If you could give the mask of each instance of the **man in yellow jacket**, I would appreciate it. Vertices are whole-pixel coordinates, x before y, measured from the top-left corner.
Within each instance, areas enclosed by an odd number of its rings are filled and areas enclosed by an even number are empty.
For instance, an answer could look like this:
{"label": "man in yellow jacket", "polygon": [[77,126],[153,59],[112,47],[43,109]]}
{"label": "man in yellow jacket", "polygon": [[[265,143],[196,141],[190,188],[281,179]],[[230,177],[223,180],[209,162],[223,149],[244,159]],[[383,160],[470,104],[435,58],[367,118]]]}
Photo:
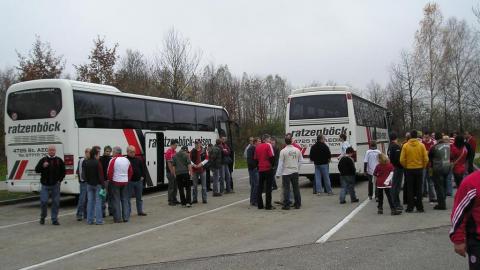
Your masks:
{"label": "man in yellow jacket", "polygon": [[418,134],[416,130],[414,130],[410,133],[411,137],[403,146],[401,151],[400,160],[401,165],[404,166],[407,185],[407,208],[404,212],[412,213],[415,205],[417,212],[424,212],[424,209],[422,201],[422,188],[423,170],[427,167],[428,161],[428,154],[424,145],[418,139]]}

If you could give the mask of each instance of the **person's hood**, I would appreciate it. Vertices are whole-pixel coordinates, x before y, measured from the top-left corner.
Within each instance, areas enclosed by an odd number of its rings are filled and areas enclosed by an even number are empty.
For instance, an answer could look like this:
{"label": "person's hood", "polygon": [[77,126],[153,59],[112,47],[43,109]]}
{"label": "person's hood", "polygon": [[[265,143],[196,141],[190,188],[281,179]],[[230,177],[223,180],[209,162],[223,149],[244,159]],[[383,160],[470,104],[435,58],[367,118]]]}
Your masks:
{"label": "person's hood", "polygon": [[408,144],[414,147],[419,146],[421,142],[416,138],[411,138],[413,139],[409,139],[408,143],[410,143]]}

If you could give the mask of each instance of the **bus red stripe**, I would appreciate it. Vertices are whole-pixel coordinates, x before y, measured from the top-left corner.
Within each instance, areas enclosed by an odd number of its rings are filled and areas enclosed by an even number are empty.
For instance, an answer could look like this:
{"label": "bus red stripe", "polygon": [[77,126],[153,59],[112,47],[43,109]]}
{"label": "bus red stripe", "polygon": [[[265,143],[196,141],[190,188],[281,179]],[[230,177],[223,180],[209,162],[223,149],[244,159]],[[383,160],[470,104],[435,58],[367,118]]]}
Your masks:
{"label": "bus red stripe", "polygon": [[131,145],[135,147],[136,151],[136,155],[140,155],[142,154],[141,150],[142,150],[138,141],[135,133],[133,129],[123,129],[124,134],[126,139],[128,143],[128,145]]}
{"label": "bus red stripe", "polygon": [[28,160],[23,160],[20,162],[19,169],[17,171],[16,176],[15,174],[14,180],[20,180],[22,177],[28,162]]}

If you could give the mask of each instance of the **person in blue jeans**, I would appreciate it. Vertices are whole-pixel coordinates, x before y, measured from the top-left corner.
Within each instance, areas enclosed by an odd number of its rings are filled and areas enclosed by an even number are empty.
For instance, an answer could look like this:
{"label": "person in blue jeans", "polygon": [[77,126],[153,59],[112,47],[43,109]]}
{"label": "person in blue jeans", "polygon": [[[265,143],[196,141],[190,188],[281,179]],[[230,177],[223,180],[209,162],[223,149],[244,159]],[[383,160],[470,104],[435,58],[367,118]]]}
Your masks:
{"label": "person in blue jeans", "polygon": [[354,154],[354,150],[352,147],[348,147],[345,152],[345,155],[341,158],[339,162],[338,167],[340,174],[340,179],[342,188],[339,196],[340,204],[346,204],[345,198],[347,193],[350,193],[351,203],[359,202],[359,200],[356,196],[355,190],[354,188],[355,184],[356,170],[354,162],[351,156]]}
{"label": "person in blue jeans", "polygon": [[315,168],[315,182],[313,186],[313,194],[317,194],[322,193],[322,180],[328,195],[334,195],[331,186],[329,175],[329,164],[331,160],[331,152],[329,148],[325,142],[325,137],[322,135],[318,135],[316,143],[311,147],[310,154],[310,160],[314,162]]}
{"label": "person in blue jeans", "polygon": [[51,220],[53,225],[61,225],[58,221],[58,216],[60,200],[60,186],[65,176],[65,165],[62,159],[56,156],[56,149],[55,145],[48,145],[48,155],[40,159],[35,168],[36,173],[42,174],[40,179],[41,185],[40,197],[41,209],[40,224],[44,226],[47,213],[48,200],[50,196],[52,199]]}
{"label": "person in blue jeans", "polygon": [[94,218],[97,225],[103,225],[102,200],[100,194],[100,190],[105,187],[104,178],[103,168],[101,163],[99,160],[100,156],[97,148],[92,148],[90,154],[91,158],[84,161],[82,165],[82,176],[87,182],[87,223],[91,225],[94,224]]}
{"label": "person in blue jeans", "polygon": [[250,205],[255,206],[257,206],[257,200],[258,184],[259,180],[258,169],[258,164],[257,160],[254,159],[255,149],[256,145],[258,144],[259,140],[258,138],[252,138],[251,145],[247,148],[246,152],[246,156],[249,175],[250,189]]}
{"label": "person in blue jeans", "polygon": [[128,183],[129,193],[128,201],[129,213],[131,213],[131,196],[135,194],[136,205],[137,211],[137,215],[144,216],[148,215],[143,211],[143,203],[142,196],[144,184],[145,174],[144,164],[140,159],[136,157],[136,148],[131,145],[127,147],[127,159],[129,160],[132,167],[132,177]]}
{"label": "person in blue jeans", "polygon": [[85,219],[86,217],[87,199],[87,184],[86,180],[82,176],[82,168],[83,162],[89,158],[90,153],[91,149],[90,148],[86,148],[84,153],[84,157],[80,158],[78,163],[77,170],[76,172],[78,177],[79,183],[79,191],[80,191],[78,199],[77,209],[76,218],[77,216],[77,221],[82,221],[84,217]]}

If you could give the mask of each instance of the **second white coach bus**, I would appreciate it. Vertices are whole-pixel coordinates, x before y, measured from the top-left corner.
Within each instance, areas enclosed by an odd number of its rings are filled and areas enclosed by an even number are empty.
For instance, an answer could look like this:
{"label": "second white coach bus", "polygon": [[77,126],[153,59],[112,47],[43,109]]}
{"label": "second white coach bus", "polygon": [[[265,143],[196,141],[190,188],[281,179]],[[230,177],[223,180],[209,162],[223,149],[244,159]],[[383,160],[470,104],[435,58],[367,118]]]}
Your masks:
{"label": "second white coach bus", "polygon": [[310,148],[316,141],[318,135],[324,135],[332,154],[332,159],[330,165],[330,173],[338,173],[338,158],[341,152],[340,134],[347,134],[347,140],[356,152],[354,158],[357,171],[363,173],[363,157],[371,141],[376,140],[380,151],[385,153],[388,147],[389,139],[389,127],[388,114],[386,108],[373,103],[352,93],[348,87],[338,86],[327,86],[293,90],[288,99],[286,114],[286,132],[292,134],[296,142],[301,146],[304,157],[304,163],[301,167],[300,174],[313,179],[314,165],[309,158]]}
{"label": "second white coach bus", "polygon": [[60,79],[49,79],[24,82],[13,85],[7,90],[5,113],[5,145],[7,160],[7,186],[9,191],[18,192],[34,192],[40,190],[40,175],[35,172],[35,167],[39,159],[46,155],[48,145],[56,145],[57,153],[66,163],[66,176],[61,186],[61,193],[79,194],[79,187],[76,172],[79,157],[83,156],[85,148],[95,146],[120,146],[125,153],[127,145],[134,145],[138,156],[144,159],[147,168],[146,187],[152,187],[168,182],[165,176],[164,149],[169,147],[171,139],[178,139],[179,146],[188,146],[191,150],[196,139],[201,140],[204,148],[210,143],[215,144],[215,140],[221,136],[226,136],[233,150],[229,116],[224,107],[123,93],[115,87]]}

